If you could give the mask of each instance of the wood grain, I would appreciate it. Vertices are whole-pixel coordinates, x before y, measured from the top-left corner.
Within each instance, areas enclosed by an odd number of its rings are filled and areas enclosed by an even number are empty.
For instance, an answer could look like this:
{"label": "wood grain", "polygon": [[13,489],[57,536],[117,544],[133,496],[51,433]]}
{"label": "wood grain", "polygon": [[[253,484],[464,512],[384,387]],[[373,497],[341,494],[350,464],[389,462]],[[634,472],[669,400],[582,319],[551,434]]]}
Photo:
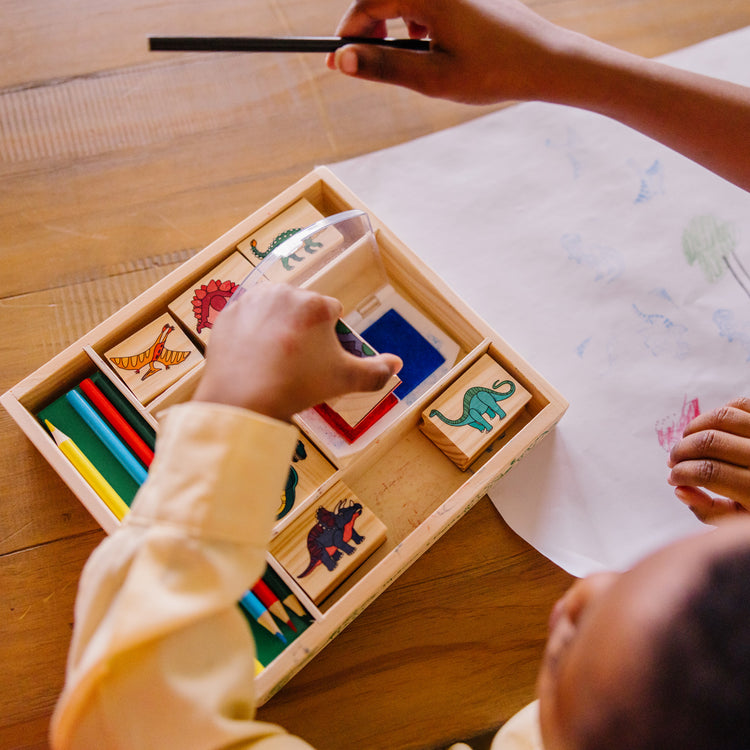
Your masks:
{"label": "wood grain", "polygon": [[[410,91],[354,81],[329,73],[316,55],[149,55],[146,40],[149,34],[314,34],[331,34],[347,3],[342,0],[298,0],[126,3],[121,0],[74,0],[61,4],[5,0],[0,47],[11,51],[0,70],[0,227],[3,364],[0,390],[5,391],[137,294],[314,167],[392,145],[474,118],[489,111],[420,97]],[[262,719],[277,720],[321,747],[438,747],[498,725],[531,696],[549,608],[570,579],[515,536],[484,499],[261,710]],[[0,413],[0,468],[5,486],[0,511],[0,580],[6,605],[0,633],[2,663],[8,676],[0,693],[0,747],[45,749],[48,720],[63,679],[76,583],[85,559],[104,534],[5,413]],[[750,23],[750,4],[745,0],[727,0],[718,6],[701,0],[529,0],[529,4],[553,21],[646,56],[659,55]],[[331,728],[329,707],[347,702],[350,722]]]}

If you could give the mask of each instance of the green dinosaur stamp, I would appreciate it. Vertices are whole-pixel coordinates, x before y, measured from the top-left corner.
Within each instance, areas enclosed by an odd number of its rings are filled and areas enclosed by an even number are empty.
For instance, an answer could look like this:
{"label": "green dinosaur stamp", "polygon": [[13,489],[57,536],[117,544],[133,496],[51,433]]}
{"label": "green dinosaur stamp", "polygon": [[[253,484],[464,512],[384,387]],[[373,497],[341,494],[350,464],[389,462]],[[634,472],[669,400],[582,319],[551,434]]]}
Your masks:
{"label": "green dinosaur stamp", "polygon": [[[468,426],[487,433],[493,429],[490,419],[497,417],[501,420],[506,417],[505,411],[496,404],[512,396],[516,389],[515,385],[511,380],[494,381],[491,389],[481,386],[469,387],[463,397],[463,413],[456,419],[448,418],[437,409],[430,410],[429,417],[437,417],[446,424],[456,427],[463,426]],[[498,391],[502,386],[508,386],[508,390]]]}
{"label": "green dinosaur stamp", "polygon": [[490,354],[484,354],[428,406],[424,409],[419,429],[430,440],[461,470],[465,470],[494,444],[499,449],[504,441],[511,440],[514,434],[509,429],[532,399],[532,395],[514,375],[506,370]]}
{"label": "green dinosaur stamp", "polygon": [[[282,232],[275,237],[265,251],[260,250],[255,239],[251,240],[250,245],[250,249],[255,256],[261,260],[270,254],[280,245],[286,240],[301,231],[301,227],[288,229]],[[323,247],[323,243],[314,240],[313,237],[308,237],[303,240],[302,245],[306,253],[313,254],[319,249]],[[291,271],[293,267],[290,263],[292,259],[298,263],[303,261],[305,257],[297,255],[298,251],[287,256],[281,258],[282,265],[286,271]]]}

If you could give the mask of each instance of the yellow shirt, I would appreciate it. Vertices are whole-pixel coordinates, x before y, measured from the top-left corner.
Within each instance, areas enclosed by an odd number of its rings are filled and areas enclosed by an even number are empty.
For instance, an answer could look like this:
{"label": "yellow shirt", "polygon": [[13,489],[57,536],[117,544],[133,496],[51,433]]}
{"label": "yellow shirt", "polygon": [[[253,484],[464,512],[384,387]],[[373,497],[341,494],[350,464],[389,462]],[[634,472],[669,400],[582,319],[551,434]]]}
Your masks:
{"label": "yellow shirt", "polygon": [[[75,628],[68,659],[66,682],[51,722],[51,743],[53,750],[210,750],[251,748],[259,750],[299,750],[310,746],[275,725],[254,721],[254,646],[251,633],[236,601],[261,576],[279,497],[286,480],[298,432],[293,426],[236,408],[195,402],[170,408],[162,420],[156,454],[147,478],[120,528],[94,551],[82,573],[75,609]],[[535,745],[511,744],[493,745],[493,750],[524,750]]]}
{"label": "yellow shirt", "polygon": [[52,719],[51,743],[54,750],[142,750],[242,748],[309,748],[274,725],[253,721],[254,643],[236,601],[261,576],[278,500],[287,476],[298,433],[293,426],[234,408],[193,402],[170,409],[161,425],[155,461],[122,526],[96,549],[83,570],[76,603],[75,628],[67,665],[66,683]]}

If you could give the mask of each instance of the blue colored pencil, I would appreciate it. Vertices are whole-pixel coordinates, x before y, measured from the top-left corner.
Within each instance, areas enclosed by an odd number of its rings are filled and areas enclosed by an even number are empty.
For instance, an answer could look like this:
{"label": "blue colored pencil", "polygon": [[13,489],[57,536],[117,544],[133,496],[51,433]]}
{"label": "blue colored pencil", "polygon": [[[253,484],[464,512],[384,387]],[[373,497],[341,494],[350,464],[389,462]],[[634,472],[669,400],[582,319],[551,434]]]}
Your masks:
{"label": "blue colored pencil", "polygon": [[285,644],[289,643],[283,634],[276,624],[271,614],[265,607],[255,594],[248,590],[240,600],[240,604],[247,613],[257,622],[278,638]]}
{"label": "blue colored pencil", "polygon": [[147,479],[147,471],[137,460],[124,443],[94,409],[77,389],[73,389],[65,394],[67,400],[73,408],[83,420],[94,432],[135,481],[140,485]]}

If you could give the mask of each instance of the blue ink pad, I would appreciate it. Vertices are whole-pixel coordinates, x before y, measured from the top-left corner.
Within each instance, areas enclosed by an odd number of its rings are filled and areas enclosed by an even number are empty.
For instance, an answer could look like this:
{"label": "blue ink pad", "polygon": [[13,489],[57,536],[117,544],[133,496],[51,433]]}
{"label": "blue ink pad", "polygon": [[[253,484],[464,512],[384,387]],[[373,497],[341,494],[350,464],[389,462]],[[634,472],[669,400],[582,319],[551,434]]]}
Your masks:
{"label": "blue ink pad", "polygon": [[395,354],[403,360],[403,369],[397,374],[402,382],[393,392],[400,400],[405,397],[444,363],[445,359],[437,349],[395,310],[391,309],[361,333],[362,337],[378,352]]}

